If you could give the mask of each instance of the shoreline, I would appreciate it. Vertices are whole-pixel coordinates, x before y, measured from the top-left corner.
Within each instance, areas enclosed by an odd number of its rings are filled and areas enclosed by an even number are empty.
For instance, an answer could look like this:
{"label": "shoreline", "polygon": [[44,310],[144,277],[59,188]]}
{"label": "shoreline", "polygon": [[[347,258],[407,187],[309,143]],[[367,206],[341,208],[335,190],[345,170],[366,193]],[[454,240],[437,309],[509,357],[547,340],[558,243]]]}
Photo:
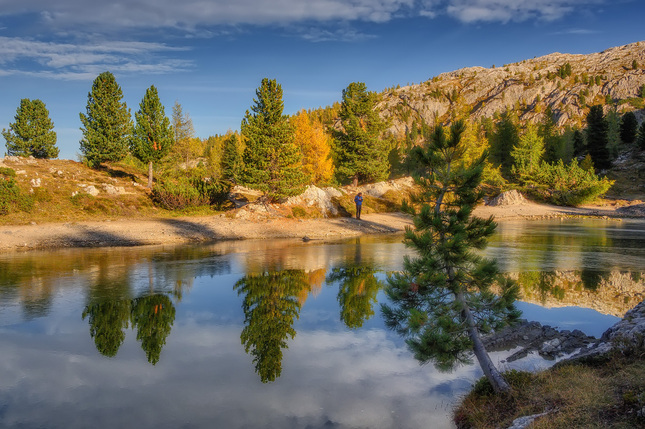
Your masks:
{"label": "shoreline", "polygon": [[[184,244],[225,240],[290,238],[326,240],[349,238],[369,234],[391,234],[404,232],[406,226],[412,226],[412,217],[402,213],[380,213],[364,214],[361,220],[346,217],[305,219],[270,216],[241,216],[232,213],[193,217],[141,219],[120,218],[115,220],[0,226],[0,253],[67,248],[139,246],[146,245]],[[617,211],[614,207],[582,207],[576,208],[527,203],[503,206],[478,206],[473,214],[486,218],[493,215],[496,221],[549,219],[579,217],[584,218],[643,218],[643,216],[631,215]]]}

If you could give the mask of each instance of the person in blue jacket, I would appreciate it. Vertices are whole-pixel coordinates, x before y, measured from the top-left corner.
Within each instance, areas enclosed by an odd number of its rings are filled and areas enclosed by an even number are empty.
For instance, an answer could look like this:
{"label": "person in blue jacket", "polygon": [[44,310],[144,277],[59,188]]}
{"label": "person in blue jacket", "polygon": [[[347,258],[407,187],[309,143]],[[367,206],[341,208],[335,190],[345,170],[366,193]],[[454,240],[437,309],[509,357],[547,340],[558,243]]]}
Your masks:
{"label": "person in blue jacket", "polygon": [[356,196],[355,195],[354,201],[356,205],[356,218],[359,219],[360,219],[361,212],[363,199],[362,194],[360,191]]}

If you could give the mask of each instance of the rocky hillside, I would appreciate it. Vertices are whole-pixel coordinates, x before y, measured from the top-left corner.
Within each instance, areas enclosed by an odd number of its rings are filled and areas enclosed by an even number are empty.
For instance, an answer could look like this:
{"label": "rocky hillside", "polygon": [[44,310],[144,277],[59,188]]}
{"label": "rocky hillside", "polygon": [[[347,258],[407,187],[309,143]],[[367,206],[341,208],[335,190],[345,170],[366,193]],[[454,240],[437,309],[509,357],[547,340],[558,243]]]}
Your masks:
{"label": "rocky hillside", "polygon": [[639,42],[587,55],[578,55],[557,53],[512,64],[489,68],[472,67],[441,74],[423,83],[389,90],[381,94],[380,108],[383,116],[390,120],[390,133],[402,137],[413,122],[421,119],[431,126],[437,123],[449,123],[453,118],[467,116],[476,120],[490,117],[507,109],[513,109],[523,122],[541,120],[547,107],[551,108],[558,126],[582,126],[589,106],[596,104],[615,104],[619,112],[634,111],[641,121],[645,116],[642,88],[645,84],[645,42]]}

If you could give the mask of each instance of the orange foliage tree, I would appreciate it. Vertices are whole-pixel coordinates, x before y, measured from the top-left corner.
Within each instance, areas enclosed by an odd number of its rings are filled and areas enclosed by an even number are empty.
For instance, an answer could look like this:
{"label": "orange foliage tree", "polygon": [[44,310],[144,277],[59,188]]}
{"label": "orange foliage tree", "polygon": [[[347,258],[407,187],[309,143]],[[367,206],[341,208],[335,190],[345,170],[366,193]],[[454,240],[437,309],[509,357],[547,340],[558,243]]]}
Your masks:
{"label": "orange foliage tree", "polygon": [[310,184],[321,183],[327,182],[332,178],[333,172],[333,161],[330,155],[331,147],[330,143],[331,139],[324,131],[323,126],[318,119],[309,115],[306,111],[302,110],[290,119],[295,131],[295,144],[300,147],[303,157],[303,170],[307,176]]}

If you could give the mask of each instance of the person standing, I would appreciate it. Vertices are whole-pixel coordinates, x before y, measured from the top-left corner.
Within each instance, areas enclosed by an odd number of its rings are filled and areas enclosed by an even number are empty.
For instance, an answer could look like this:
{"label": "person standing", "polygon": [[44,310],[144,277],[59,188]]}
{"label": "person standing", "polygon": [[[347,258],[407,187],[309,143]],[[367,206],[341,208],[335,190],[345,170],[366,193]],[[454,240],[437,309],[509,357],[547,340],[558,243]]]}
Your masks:
{"label": "person standing", "polygon": [[355,197],[354,200],[356,207],[356,218],[360,220],[360,218],[362,206],[363,199],[362,194],[360,191]]}

